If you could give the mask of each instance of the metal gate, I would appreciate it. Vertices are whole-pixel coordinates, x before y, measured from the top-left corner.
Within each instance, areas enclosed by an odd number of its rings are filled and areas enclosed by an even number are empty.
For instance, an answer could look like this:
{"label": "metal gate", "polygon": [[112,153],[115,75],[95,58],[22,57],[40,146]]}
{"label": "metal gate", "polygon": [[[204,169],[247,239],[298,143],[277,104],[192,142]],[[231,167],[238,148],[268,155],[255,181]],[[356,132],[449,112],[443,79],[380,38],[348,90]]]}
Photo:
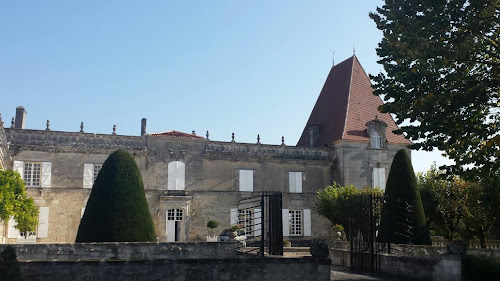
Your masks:
{"label": "metal gate", "polygon": [[275,192],[265,192],[259,195],[253,195],[249,197],[243,198],[239,201],[238,210],[239,221],[244,223],[244,227],[248,237],[247,244],[253,244],[258,246],[259,254],[263,257],[266,253],[269,255],[283,255],[283,233],[282,210],[282,194]]}
{"label": "metal gate", "polygon": [[380,270],[380,254],[389,251],[390,247],[390,242],[386,239],[381,239],[382,227],[381,223],[382,205],[384,201],[384,197],[370,194],[371,195],[358,196],[354,197],[349,200],[349,227],[348,232],[350,244],[350,261],[351,269],[357,271],[370,271],[374,272]]}

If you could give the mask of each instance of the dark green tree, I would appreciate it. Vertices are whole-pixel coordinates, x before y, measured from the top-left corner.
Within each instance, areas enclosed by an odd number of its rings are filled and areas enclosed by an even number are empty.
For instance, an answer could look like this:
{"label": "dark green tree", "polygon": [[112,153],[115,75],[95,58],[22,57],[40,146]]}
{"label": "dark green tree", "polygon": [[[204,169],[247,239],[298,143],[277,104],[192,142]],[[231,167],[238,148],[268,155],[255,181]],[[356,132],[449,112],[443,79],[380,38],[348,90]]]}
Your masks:
{"label": "dark green tree", "polygon": [[15,248],[11,246],[7,246],[0,254],[0,281],[22,281],[19,264],[17,260],[17,257]]}
{"label": "dark green tree", "polygon": [[500,102],[499,98],[500,58],[500,23],[499,0],[385,0],[385,4],[370,15],[384,36],[377,49],[377,53],[380,58],[379,63],[383,65],[385,72],[371,77],[374,82],[374,94],[383,97],[386,103],[378,108],[381,112],[393,114],[400,129],[396,133],[404,133],[410,140],[419,140],[411,148],[430,151],[437,147],[456,163],[445,168],[449,174],[465,174],[469,180],[473,178],[489,178],[500,169]]}
{"label": "dark green tree", "polygon": [[95,181],[83,216],[78,230],[76,243],[93,242],[138,242],[155,241],[157,240],[151,216],[145,194],[141,175],[136,163],[132,156],[123,150],[118,150],[111,154],[104,163],[100,172]]}
{"label": "dark green tree", "polygon": [[387,239],[394,243],[401,244],[406,244],[411,243],[419,245],[431,245],[429,230],[426,226],[426,219],[421,199],[417,187],[417,182],[411,162],[405,150],[401,149],[396,154],[393,160],[386,186],[385,195],[387,198],[387,202],[384,206],[381,225],[388,228],[382,228],[381,233],[382,239]]}

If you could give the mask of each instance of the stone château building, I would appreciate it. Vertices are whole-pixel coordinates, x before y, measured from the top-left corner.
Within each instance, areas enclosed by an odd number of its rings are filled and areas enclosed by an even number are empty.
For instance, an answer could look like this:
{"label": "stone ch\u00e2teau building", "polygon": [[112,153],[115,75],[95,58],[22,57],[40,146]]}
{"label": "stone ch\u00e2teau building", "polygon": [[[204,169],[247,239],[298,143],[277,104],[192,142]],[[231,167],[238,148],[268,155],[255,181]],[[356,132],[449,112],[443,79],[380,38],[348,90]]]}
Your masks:
{"label": "stone ch\u00e2teau building", "polygon": [[[390,115],[378,113],[377,107],[383,103],[379,97],[372,94],[371,82],[354,55],[332,68],[301,136],[296,146],[247,143],[212,141],[207,133],[206,137],[174,131],[146,134],[146,119],[142,119],[140,136],[109,135],[84,132],[83,123],[81,132],[52,131],[48,123],[45,130],[25,129],[26,113],[23,107],[18,107],[11,128],[0,129],[0,164],[18,171],[26,182],[28,194],[40,208],[39,223],[35,238],[37,243],[74,243],[79,223],[94,181],[103,163],[112,152],[123,148],[134,157],[141,171],[149,207],[160,242],[196,240],[205,240],[208,232],[206,225],[210,219],[220,222],[219,231],[233,224],[243,224],[249,237],[260,235],[260,212],[252,209],[238,209],[240,199],[266,191],[275,191],[283,193],[283,235],[290,240],[327,239],[329,224],[312,210],[317,190],[335,181],[341,184],[353,184],[359,188],[377,186],[383,188],[395,152],[411,142],[391,132],[398,128]],[[10,219],[5,234],[7,243],[15,243],[23,234],[14,229],[15,221]]]}

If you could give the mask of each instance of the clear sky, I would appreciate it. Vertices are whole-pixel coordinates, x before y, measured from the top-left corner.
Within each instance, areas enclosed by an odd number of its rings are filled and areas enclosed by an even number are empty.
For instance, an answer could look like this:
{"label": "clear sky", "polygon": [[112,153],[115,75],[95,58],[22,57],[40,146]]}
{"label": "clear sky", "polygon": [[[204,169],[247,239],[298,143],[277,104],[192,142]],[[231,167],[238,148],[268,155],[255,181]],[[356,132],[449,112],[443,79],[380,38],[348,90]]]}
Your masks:
{"label": "clear sky", "polygon": [[[211,139],[229,142],[233,131],[238,142],[255,142],[258,133],[262,143],[280,144],[282,135],[289,146],[296,144],[332,65],[332,51],[337,64],[353,55],[353,47],[366,72],[376,74],[383,68],[378,64],[375,49],[383,35],[367,15],[383,2],[376,0],[337,1],[327,0],[240,1],[236,0],[160,1],[103,1],[36,0],[32,1],[1,1],[0,6],[0,112],[8,128],[16,106],[23,105],[28,112],[26,126],[30,129],[45,129],[46,120],[51,120],[51,130],[79,131],[80,122],[85,122],[85,132],[110,133],[115,123],[118,134],[139,135],[141,118],[148,118],[148,133],[176,130],[204,135],[208,129]],[[432,153],[412,152],[415,171],[426,171],[434,161],[442,165],[445,160],[437,151]]]}

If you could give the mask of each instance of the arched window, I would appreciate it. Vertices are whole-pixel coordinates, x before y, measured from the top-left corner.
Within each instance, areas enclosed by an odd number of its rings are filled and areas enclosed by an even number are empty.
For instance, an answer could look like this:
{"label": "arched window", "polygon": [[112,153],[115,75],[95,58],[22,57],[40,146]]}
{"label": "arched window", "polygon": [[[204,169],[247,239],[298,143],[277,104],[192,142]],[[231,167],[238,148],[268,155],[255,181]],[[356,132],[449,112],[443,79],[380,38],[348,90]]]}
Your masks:
{"label": "arched window", "polygon": [[370,139],[371,143],[371,147],[376,149],[380,149],[381,147],[381,136],[377,131],[373,130],[371,133]]}
{"label": "arched window", "polygon": [[173,161],[168,164],[168,190],[185,190],[185,165],[183,162],[177,161]]}

